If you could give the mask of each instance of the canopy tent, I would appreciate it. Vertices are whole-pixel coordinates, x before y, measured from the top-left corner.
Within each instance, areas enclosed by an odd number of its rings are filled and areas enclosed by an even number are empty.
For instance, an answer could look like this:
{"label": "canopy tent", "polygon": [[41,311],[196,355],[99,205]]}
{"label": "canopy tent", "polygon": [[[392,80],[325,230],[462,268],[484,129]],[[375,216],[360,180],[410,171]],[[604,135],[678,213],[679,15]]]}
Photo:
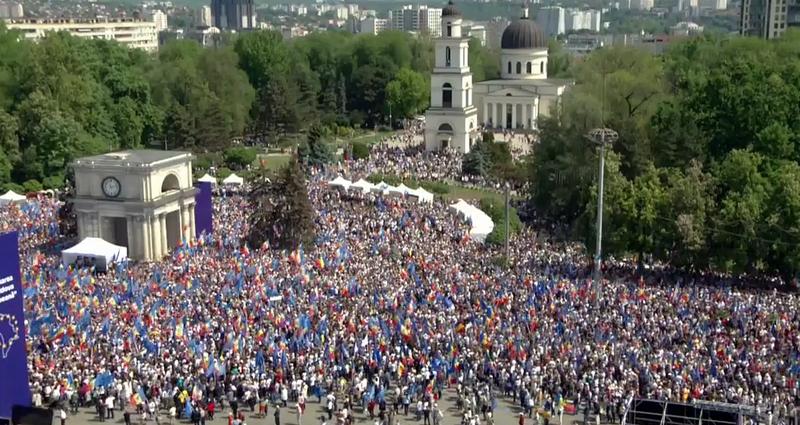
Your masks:
{"label": "canopy tent", "polygon": [[338,176],[333,180],[329,182],[329,186],[337,186],[342,188],[347,191],[352,184],[352,182],[340,176]]}
{"label": "canopy tent", "polygon": [[381,182],[373,186],[371,190],[374,192],[382,193],[386,194],[389,190],[393,188],[394,187],[382,181]]}
{"label": "canopy tent", "polygon": [[406,192],[410,196],[418,197],[419,202],[433,203],[434,195],[426,190],[422,187],[417,188],[419,189],[412,189]]}
{"label": "canopy tent", "polygon": [[358,189],[365,193],[369,192],[374,188],[373,184],[363,179],[360,179],[354,183],[350,186],[351,188]]}
{"label": "canopy tent", "polygon": [[197,180],[200,182],[205,182],[213,184],[211,185],[215,185],[218,183],[217,182],[216,178],[206,173],[206,174]]}
{"label": "canopy tent", "polygon": [[27,198],[23,195],[18,194],[10,190],[4,194],[0,196],[0,205],[5,205],[11,203],[19,203],[24,202]]}
{"label": "canopy tent", "polygon": [[450,205],[450,209],[453,210],[465,218],[470,224],[470,237],[479,241],[484,241],[486,237],[494,229],[494,224],[491,218],[485,213],[478,208],[471,205],[460,199],[457,203]]}
{"label": "canopy tent", "polygon": [[117,246],[100,238],[88,237],[76,245],[68,249],[62,251],[62,259],[64,263],[71,264],[76,263],[79,257],[94,260],[98,270],[105,270],[110,263],[123,260],[127,258],[127,248],[122,246]]}
{"label": "canopy tent", "polygon": [[228,185],[241,185],[244,183],[244,179],[234,173],[232,173],[227,177],[223,180],[223,184]]}
{"label": "canopy tent", "polygon": [[388,189],[388,190],[390,194],[395,194],[403,196],[405,196],[411,189],[402,183],[396,187],[392,187]]}

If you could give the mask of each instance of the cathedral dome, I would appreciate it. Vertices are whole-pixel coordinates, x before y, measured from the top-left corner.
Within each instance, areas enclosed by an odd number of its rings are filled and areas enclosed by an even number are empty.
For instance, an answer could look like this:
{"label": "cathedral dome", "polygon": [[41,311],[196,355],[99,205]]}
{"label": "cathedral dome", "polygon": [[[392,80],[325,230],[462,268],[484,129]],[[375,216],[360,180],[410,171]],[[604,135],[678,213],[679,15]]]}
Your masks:
{"label": "cathedral dome", "polygon": [[548,47],[548,40],[544,33],[535,22],[528,18],[526,10],[522,17],[511,24],[506,28],[502,35],[501,44],[501,49],[536,49]]}
{"label": "cathedral dome", "polygon": [[453,16],[461,16],[461,12],[456,8],[452,0],[450,0],[447,5],[442,10],[442,17]]}

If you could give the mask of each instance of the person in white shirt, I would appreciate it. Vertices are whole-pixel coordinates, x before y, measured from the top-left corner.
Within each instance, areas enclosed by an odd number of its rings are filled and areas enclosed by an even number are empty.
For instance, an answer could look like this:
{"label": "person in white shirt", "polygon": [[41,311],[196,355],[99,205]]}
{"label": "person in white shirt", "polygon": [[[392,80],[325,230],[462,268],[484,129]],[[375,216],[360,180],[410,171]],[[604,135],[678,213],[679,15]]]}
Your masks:
{"label": "person in white shirt", "polygon": [[113,420],[114,416],[115,399],[113,395],[109,395],[105,400],[106,410],[106,418],[109,419],[109,418]]}

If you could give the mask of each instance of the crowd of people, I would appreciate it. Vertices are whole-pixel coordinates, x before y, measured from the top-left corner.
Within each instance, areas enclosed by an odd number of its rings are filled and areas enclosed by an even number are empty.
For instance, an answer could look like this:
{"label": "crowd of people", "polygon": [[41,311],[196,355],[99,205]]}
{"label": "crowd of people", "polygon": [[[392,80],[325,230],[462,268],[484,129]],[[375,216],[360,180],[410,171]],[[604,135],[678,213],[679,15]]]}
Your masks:
{"label": "crowd of people", "polygon": [[[231,425],[244,425],[243,409],[280,424],[281,411],[288,408],[298,424],[331,421],[347,425],[359,411],[383,425],[396,425],[401,417],[437,425],[446,413],[439,405],[444,391],[455,391],[464,424],[492,423],[498,397],[512,401],[526,417],[542,408],[555,416],[571,405],[618,420],[629,396],[685,402],[700,399],[755,405],[781,423],[796,423],[800,366],[800,299],[797,295],[739,289],[722,281],[662,272],[641,273],[623,263],[608,263],[600,286],[591,284],[591,261],[579,245],[553,242],[535,229],[526,229],[511,242],[510,264],[497,266],[498,249],[468,239],[468,225],[447,210],[446,203],[420,204],[411,199],[340,191],[325,185],[332,175],[319,169],[309,176],[309,194],[316,213],[316,244],[292,250],[247,246],[242,242],[249,229],[247,199],[237,194],[214,198],[214,232],[180,244],[170,256],[159,261],[118,263],[103,272],[62,263],[59,253],[58,201],[41,199],[0,211],[1,228],[20,230],[31,387],[38,405],[95,406],[101,419],[121,411],[127,423],[133,419],[184,418],[198,425],[224,411]],[[457,159],[455,153],[432,156],[377,148],[368,161],[349,164],[351,170],[395,169],[397,173],[435,179],[445,177]],[[303,418],[307,403],[323,403],[326,418]]]}

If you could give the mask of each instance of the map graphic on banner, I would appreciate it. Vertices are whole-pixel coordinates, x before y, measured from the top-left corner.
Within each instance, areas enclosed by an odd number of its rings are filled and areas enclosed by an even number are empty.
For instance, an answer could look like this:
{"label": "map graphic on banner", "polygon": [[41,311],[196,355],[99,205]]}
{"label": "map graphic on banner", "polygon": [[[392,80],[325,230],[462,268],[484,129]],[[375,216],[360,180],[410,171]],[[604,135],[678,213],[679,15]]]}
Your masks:
{"label": "map graphic on banner", "polygon": [[18,236],[15,232],[0,235],[0,370],[3,376],[0,380],[0,417],[10,418],[13,405],[30,406],[31,401],[27,365],[27,356],[24,329],[23,294],[20,276],[20,269],[18,245]]}

